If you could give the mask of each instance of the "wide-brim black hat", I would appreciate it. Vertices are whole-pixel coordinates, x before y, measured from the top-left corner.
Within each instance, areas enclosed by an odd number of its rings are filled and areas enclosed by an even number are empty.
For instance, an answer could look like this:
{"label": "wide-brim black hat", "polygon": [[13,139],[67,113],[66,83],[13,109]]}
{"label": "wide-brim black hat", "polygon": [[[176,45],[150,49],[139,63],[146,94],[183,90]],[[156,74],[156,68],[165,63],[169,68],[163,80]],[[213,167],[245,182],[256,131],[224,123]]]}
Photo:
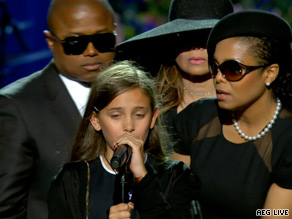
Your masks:
{"label": "wide-brim black hat", "polygon": [[[189,41],[190,43],[197,40],[196,35],[200,36],[199,32],[204,32],[204,34],[200,37],[205,39],[205,44],[210,30],[222,17],[233,12],[233,7],[230,0],[172,0],[170,6],[168,18],[168,22],[150,30],[133,37],[119,44],[116,48],[116,56],[118,60],[131,59],[140,62],[145,62],[145,58],[149,62],[153,61],[156,58],[164,58],[174,53],[173,52],[176,48],[182,46],[177,43]],[[188,36],[192,33],[196,33],[190,38],[184,38]]]}

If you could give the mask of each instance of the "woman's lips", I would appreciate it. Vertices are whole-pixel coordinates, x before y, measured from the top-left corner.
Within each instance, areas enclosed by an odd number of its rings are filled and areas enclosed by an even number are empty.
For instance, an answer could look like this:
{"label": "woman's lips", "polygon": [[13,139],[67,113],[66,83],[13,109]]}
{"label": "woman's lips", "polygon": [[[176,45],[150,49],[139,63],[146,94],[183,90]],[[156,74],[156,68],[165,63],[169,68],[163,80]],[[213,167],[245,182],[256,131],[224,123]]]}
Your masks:
{"label": "woman's lips", "polygon": [[206,59],[205,59],[201,57],[192,57],[189,59],[189,63],[194,64],[202,64],[206,62]]}
{"label": "woman's lips", "polygon": [[220,90],[216,90],[217,98],[219,100],[226,100],[224,99],[228,98],[229,94],[225,92]]}

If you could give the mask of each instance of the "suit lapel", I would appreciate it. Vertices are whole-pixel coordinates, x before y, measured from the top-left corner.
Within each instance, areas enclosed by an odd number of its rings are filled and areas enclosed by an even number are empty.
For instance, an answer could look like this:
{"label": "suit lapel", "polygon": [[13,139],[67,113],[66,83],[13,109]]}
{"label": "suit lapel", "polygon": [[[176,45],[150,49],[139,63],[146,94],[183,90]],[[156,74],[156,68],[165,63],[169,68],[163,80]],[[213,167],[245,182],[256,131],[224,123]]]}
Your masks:
{"label": "suit lapel", "polygon": [[60,122],[60,124],[67,132],[70,138],[70,136],[74,135],[81,120],[80,114],[75,104],[65,86],[61,80],[56,69],[55,65],[51,62],[44,71],[43,78],[44,78],[47,94],[48,99],[52,101],[51,109],[53,113],[57,118]]}

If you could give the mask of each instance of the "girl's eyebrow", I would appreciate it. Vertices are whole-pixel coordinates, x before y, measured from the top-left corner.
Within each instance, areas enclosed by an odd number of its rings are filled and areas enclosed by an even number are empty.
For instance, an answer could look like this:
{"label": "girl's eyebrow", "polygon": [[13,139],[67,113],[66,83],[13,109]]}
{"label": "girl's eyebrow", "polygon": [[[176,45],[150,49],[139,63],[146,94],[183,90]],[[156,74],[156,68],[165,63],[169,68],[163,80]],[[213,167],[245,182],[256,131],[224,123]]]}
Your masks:
{"label": "girl's eyebrow", "polygon": [[124,111],[122,107],[112,107],[114,108],[110,108],[105,111],[108,113],[114,113],[119,112],[120,113]]}
{"label": "girl's eyebrow", "polygon": [[[137,106],[133,108],[136,110],[145,110],[149,108],[147,107],[141,106]],[[117,111],[122,110],[122,107],[115,107],[108,109],[108,111]]]}
{"label": "girl's eyebrow", "polygon": [[147,107],[139,106],[138,106],[133,109],[147,109]]}
{"label": "girl's eyebrow", "polygon": [[121,110],[123,108],[121,107],[115,107],[108,109],[108,111]]}

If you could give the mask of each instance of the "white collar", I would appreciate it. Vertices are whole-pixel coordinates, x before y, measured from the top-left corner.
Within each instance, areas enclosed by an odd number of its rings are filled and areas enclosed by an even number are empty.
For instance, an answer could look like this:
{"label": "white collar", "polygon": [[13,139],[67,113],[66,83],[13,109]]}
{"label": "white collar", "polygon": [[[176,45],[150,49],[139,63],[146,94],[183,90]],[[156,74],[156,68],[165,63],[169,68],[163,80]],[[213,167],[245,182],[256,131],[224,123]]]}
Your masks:
{"label": "white collar", "polygon": [[[116,175],[119,173],[117,172],[116,172],[111,169],[110,169],[106,166],[104,161],[101,155],[100,156],[101,163],[104,169],[111,174]],[[146,163],[148,158],[148,154],[146,152],[145,155],[144,163]]]}
{"label": "white collar", "polygon": [[61,74],[59,74],[60,77],[68,91],[74,102],[82,117],[84,114],[84,113],[88,98],[90,90],[90,88],[82,85],[82,84],[76,81],[70,79]]}

